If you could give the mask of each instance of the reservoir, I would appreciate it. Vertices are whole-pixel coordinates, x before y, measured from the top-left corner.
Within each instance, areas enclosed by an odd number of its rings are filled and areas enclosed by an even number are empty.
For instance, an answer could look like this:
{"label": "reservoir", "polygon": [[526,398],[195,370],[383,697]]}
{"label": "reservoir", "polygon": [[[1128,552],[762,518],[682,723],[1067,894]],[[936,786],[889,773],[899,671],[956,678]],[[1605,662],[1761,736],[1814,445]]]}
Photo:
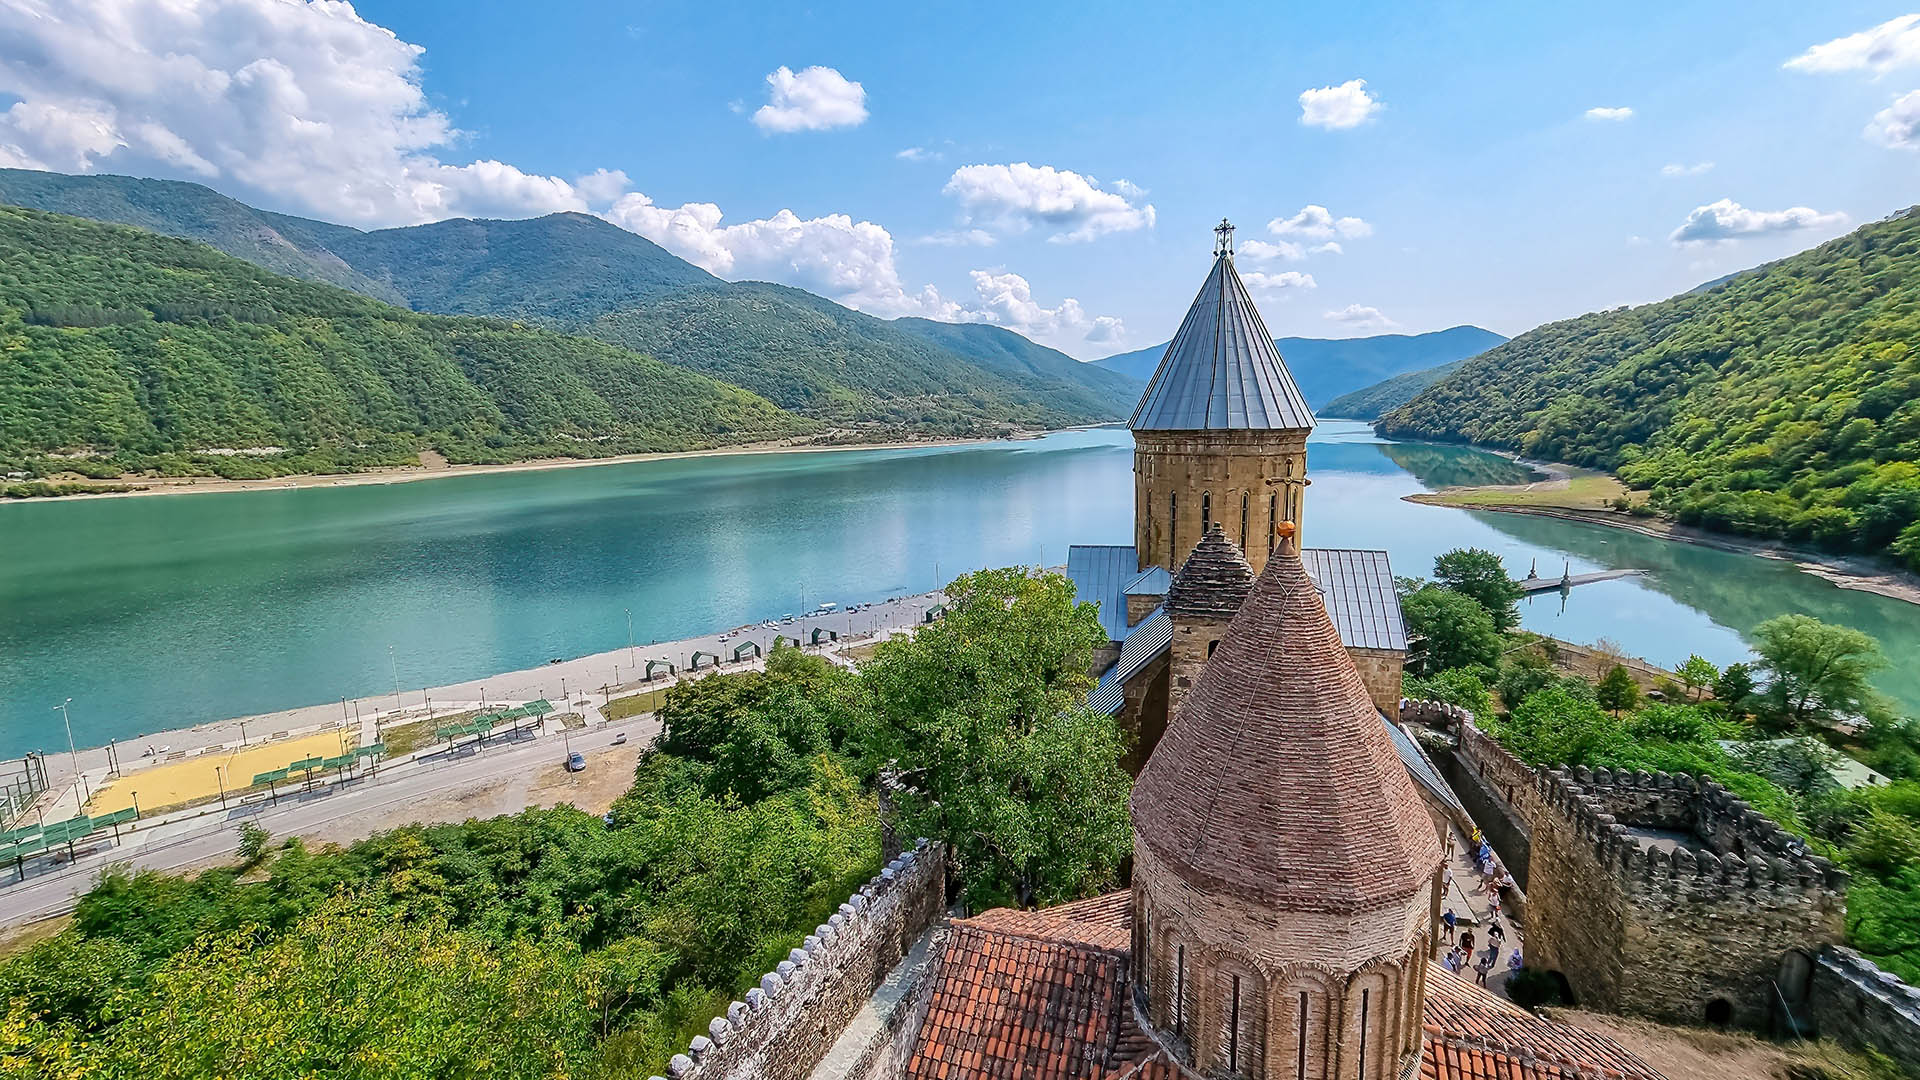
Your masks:
{"label": "reservoir", "polygon": [[[74,737],[81,745],[300,705],[469,679],[623,646],[650,643],[803,611],[825,601],[848,605],[921,591],[979,566],[1064,563],[1068,544],[1132,542],[1131,437],[1113,427],[997,443],[844,452],[728,455],[334,488],[43,502],[0,506],[0,756],[66,747],[55,706],[70,696]],[[1579,643],[1609,637],[1629,653],[1672,668],[1694,651],[1721,665],[1750,656],[1742,636],[1777,613],[1802,612],[1873,634],[1894,663],[1877,684],[1910,712],[1920,705],[1920,620],[1911,604],[1836,587],[1781,562],[1559,520],[1410,504],[1400,496],[1452,484],[1524,481],[1530,471],[1498,456],[1462,447],[1383,443],[1362,423],[1325,422],[1311,440],[1303,529],[1309,546],[1386,548],[1397,575],[1428,575],[1436,554],[1467,545],[1497,551],[1515,576],[1641,567],[1651,573],[1522,600],[1524,626]]]}

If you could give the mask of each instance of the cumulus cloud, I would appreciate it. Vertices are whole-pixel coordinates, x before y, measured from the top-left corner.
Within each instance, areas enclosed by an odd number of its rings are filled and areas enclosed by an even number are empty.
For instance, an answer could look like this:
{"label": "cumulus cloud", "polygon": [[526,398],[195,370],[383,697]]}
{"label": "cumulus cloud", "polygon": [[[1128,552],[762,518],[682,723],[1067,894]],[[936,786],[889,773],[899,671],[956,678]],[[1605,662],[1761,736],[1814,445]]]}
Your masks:
{"label": "cumulus cloud", "polygon": [[1155,207],[1142,201],[1143,190],[1123,179],[1107,186],[1090,176],[1048,166],[1022,162],[1010,164],[980,164],[963,166],[954,172],[942,192],[958,200],[968,223],[1006,232],[1022,232],[1035,228],[1054,230],[1049,239],[1056,242],[1084,242],[1106,234],[1150,228],[1155,222]]}
{"label": "cumulus cloud", "polygon": [[969,272],[977,299],[958,308],[951,321],[980,322],[998,325],[1070,352],[1082,344],[1113,345],[1126,337],[1123,321],[1115,316],[1089,316],[1077,299],[1069,296],[1050,308],[1035,300],[1030,283],[1022,275],[1004,270],[975,270]]}
{"label": "cumulus cloud", "polygon": [[1285,218],[1277,217],[1267,222],[1268,233],[1278,237],[1298,237],[1314,240],[1330,240],[1336,236],[1349,239],[1365,238],[1374,232],[1369,223],[1357,217],[1334,217],[1326,207],[1310,203],[1292,216]]}
{"label": "cumulus cloud", "polygon": [[1311,274],[1297,271],[1287,271],[1276,273],[1257,271],[1251,271],[1242,275],[1243,280],[1252,292],[1272,294],[1294,289],[1308,290],[1317,288],[1317,282]]}
{"label": "cumulus cloud", "polygon": [[1703,175],[1714,167],[1714,162],[1704,161],[1692,164],[1672,163],[1664,165],[1660,171],[1662,176],[1671,178],[1688,177]]}
{"label": "cumulus cloud", "polygon": [[1300,261],[1306,258],[1307,250],[1303,245],[1289,241],[1268,242],[1256,239],[1239,242],[1236,248],[1236,257],[1244,262]]}
{"label": "cumulus cloud", "polygon": [[1353,303],[1341,309],[1324,311],[1324,319],[1357,328],[1384,328],[1398,325],[1376,307]]}
{"label": "cumulus cloud", "polygon": [[1350,129],[1367,121],[1384,106],[1365,89],[1366,79],[1354,79],[1339,85],[1310,89],[1302,92],[1298,99],[1302,109],[1300,123],[1332,130]]}
{"label": "cumulus cloud", "polygon": [[1811,73],[1826,73],[1865,70],[1880,74],[1899,68],[1920,64],[1920,14],[1905,14],[1866,30],[1814,46],[1785,62],[1785,68]]}
{"label": "cumulus cloud", "polygon": [[0,117],[0,160],[15,166],[86,172],[100,169],[219,182],[256,200],[362,225],[406,224],[476,213],[532,214],[587,208],[588,197],[563,178],[534,174],[498,161],[447,163],[440,157],[463,138],[444,113],[431,107],[420,84],[420,48],[365,20],[346,3],[288,3],[281,0],[96,0],[87,4],[0,3],[0,95],[17,99]]}
{"label": "cumulus cloud", "polygon": [[1682,225],[1669,236],[1675,245],[1711,244],[1729,242],[1746,237],[1846,224],[1848,218],[1844,213],[1817,211],[1807,207],[1793,207],[1776,211],[1749,210],[1727,198],[1694,209]]}
{"label": "cumulus cloud", "polygon": [[1595,121],[1614,122],[1631,119],[1634,115],[1634,110],[1630,107],[1606,107],[1598,106],[1587,109],[1584,114],[1586,119]]}
{"label": "cumulus cloud", "polygon": [[1863,133],[1871,140],[1896,149],[1920,150],[1920,89],[1906,94],[1876,114]]}
{"label": "cumulus cloud", "polygon": [[768,102],[753,113],[752,122],[764,131],[776,133],[822,130],[859,125],[867,119],[866,94],[861,83],[847,79],[832,67],[810,66],[797,73],[783,65],[765,77],[770,89]]}

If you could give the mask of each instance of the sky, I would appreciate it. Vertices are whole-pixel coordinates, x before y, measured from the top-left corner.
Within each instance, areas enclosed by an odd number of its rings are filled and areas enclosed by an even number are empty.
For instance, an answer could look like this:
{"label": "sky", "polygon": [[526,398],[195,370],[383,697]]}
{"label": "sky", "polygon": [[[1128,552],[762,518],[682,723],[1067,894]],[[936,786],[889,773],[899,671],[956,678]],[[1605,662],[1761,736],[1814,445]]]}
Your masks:
{"label": "sky", "polygon": [[1167,340],[1208,269],[1216,221],[1235,222],[1238,264],[1274,334],[1337,337],[1476,324],[1510,335],[1558,318],[1655,299],[1810,246],[1908,206],[1920,191],[1920,14],[1908,7],[1843,2],[1540,4],[1214,3],[1202,16],[1179,4],[845,5],[381,0],[0,0],[0,166],[193,179],[253,205],[372,229],[457,217],[525,217],[564,210],[598,214],[723,277],[792,283],[872,314],[997,323],[1086,360]]}

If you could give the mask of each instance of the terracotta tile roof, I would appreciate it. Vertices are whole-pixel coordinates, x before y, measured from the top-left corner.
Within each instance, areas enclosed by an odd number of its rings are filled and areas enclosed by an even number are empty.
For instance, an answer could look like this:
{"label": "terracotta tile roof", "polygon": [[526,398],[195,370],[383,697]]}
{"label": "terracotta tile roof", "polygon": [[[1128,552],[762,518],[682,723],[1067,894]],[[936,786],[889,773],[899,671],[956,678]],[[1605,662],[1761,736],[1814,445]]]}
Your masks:
{"label": "terracotta tile roof", "polygon": [[1166,594],[1165,608],[1175,619],[1192,618],[1227,621],[1234,617],[1253,587],[1255,574],[1242,551],[1226,535],[1221,525],[1216,522],[1209,528],[1173,577]]}
{"label": "terracotta tile roof", "polygon": [[1011,935],[1081,944],[1126,954],[1129,950],[1131,929],[1130,891],[1124,890],[1089,899],[1030,911],[1007,908],[993,909],[967,920],[963,924]]}
{"label": "terracotta tile roof", "polygon": [[1190,695],[1147,762],[1133,791],[1132,816],[1136,836],[1192,884],[1297,911],[1351,913],[1405,900],[1430,888],[1443,859],[1430,818],[1291,540],[1275,551]]}
{"label": "terracotta tile roof", "polygon": [[1667,1080],[1660,1073],[1614,1040],[1586,1030],[1533,1015],[1438,965],[1429,965],[1424,1022],[1427,1039],[1421,1074],[1424,1080]]}

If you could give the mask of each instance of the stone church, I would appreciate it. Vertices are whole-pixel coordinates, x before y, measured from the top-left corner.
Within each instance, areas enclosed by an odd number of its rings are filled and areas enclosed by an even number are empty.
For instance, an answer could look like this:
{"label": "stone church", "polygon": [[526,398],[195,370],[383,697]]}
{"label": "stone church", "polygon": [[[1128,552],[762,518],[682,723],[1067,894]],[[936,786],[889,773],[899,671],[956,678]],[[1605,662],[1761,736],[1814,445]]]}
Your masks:
{"label": "stone church", "polygon": [[[1201,671],[1246,590],[1220,580],[1229,547],[1255,576],[1265,567],[1283,522],[1302,535],[1308,486],[1306,442],[1315,420],[1234,266],[1231,224],[1218,226],[1213,264],[1128,423],[1135,443],[1134,545],[1074,545],[1066,565],[1080,601],[1098,604],[1110,641],[1107,666],[1089,705],[1117,718],[1137,743],[1129,770],[1137,772]],[[1407,637],[1386,551],[1302,548],[1299,554],[1376,706],[1388,719],[1397,717]],[[1195,555],[1202,556],[1181,589],[1179,579]]]}

